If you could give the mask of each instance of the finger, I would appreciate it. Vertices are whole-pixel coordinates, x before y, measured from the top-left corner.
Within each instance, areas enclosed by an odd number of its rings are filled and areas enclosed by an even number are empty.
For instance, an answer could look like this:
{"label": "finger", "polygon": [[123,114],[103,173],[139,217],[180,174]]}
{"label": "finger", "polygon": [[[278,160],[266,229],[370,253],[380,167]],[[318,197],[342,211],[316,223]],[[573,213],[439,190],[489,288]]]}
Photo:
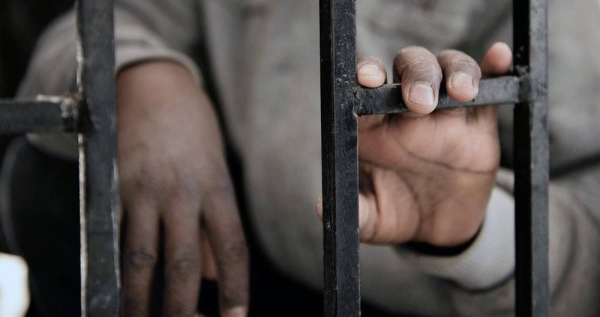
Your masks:
{"label": "finger", "polygon": [[[319,220],[323,221],[323,199],[324,198],[320,197],[317,202],[317,215],[319,218]],[[367,213],[361,211],[360,213],[359,211],[359,227],[362,228],[365,221],[366,221]],[[361,194],[359,201],[359,205],[363,204],[362,203],[361,201],[363,198]]]}
{"label": "finger", "polygon": [[209,242],[209,240],[205,230],[202,230],[201,235],[201,244],[202,248],[201,253],[201,260],[202,276],[207,279],[216,280],[218,279],[218,274],[215,260],[213,252]]}
{"label": "finger", "polygon": [[373,57],[362,57],[358,59],[357,68],[357,79],[359,84],[366,87],[371,88],[376,88],[382,86],[387,80],[387,74],[384,66],[380,59]]}
{"label": "finger", "polygon": [[322,222],[323,220],[323,197],[320,197],[317,201],[317,207],[316,212],[317,210],[317,215]]}
{"label": "finger", "polygon": [[126,218],[125,229],[126,236],[124,245],[122,266],[123,270],[123,288],[122,295],[123,301],[122,308],[123,316],[149,316],[150,312],[151,290],[155,267],[158,257],[159,216],[155,207],[147,200],[140,199],[134,204],[130,204]]}
{"label": "finger", "polygon": [[193,316],[196,310],[200,284],[200,232],[199,205],[187,203],[183,200],[176,200],[171,202],[164,216],[165,238],[165,281],[164,316]]}
{"label": "finger", "polygon": [[207,232],[216,261],[219,287],[219,303],[222,316],[231,317],[241,317],[246,316],[248,309],[249,288],[248,259],[248,253],[233,189],[228,177],[221,180],[220,186],[214,187],[205,194],[206,200],[204,215]]}
{"label": "finger", "polygon": [[485,56],[481,65],[481,69],[484,77],[496,76],[505,74],[509,72],[511,68],[512,64],[512,52],[509,46],[502,42],[497,42],[491,46]]}
{"label": "finger", "polygon": [[359,196],[359,235],[362,242],[376,244],[396,244],[405,242],[413,239],[419,226],[420,217],[418,213],[408,211],[418,208],[409,193],[411,189],[394,170],[381,169],[369,164],[362,164],[361,169],[361,181]]}
{"label": "finger", "polygon": [[442,79],[442,72],[437,59],[431,52],[421,47],[408,47],[399,52],[394,62],[395,80],[402,83],[402,92],[403,98],[408,108],[413,112],[419,114],[427,114],[432,112],[435,108],[437,104],[439,96],[439,89]]}
{"label": "finger", "polygon": [[459,102],[466,102],[474,99],[478,92],[479,86],[479,82],[481,78],[481,71],[479,66],[473,58],[462,52],[454,50],[444,50],[438,56],[438,60],[446,80],[446,89],[450,97]]}
{"label": "finger", "polygon": [[359,193],[359,229],[360,227],[359,235],[362,242],[372,242],[374,236],[376,236],[377,218],[376,203],[372,196],[370,197],[364,194]]}

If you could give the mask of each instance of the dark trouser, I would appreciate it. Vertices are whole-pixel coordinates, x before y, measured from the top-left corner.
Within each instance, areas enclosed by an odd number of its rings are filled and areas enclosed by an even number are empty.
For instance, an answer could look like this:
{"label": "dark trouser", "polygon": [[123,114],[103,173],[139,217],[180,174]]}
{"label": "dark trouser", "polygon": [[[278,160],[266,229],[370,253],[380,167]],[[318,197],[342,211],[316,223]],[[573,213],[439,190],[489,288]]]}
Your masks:
{"label": "dark trouser", "polygon": [[29,267],[30,288],[32,299],[32,307],[30,311],[35,311],[37,316],[80,316],[80,293],[78,183],[78,168],[76,162],[69,162],[54,158],[34,148],[23,138],[19,138],[10,145],[5,158],[0,185],[0,193],[1,231],[6,237],[10,251],[24,257]]}
{"label": "dark trouser", "polygon": [[[29,317],[63,317],[80,316],[79,217],[78,186],[78,167],[76,162],[69,162],[55,158],[34,148],[23,137],[14,141],[7,150],[0,179],[0,234],[4,234],[11,252],[23,256],[28,263],[32,304]],[[250,316],[285,316],[289,317],[312,316],[322,316],[322,296],[317,292],[306,288],[278,272],[267,259],[250,233],[248,241],[251,253],[251,306]],[[203,280],[199,306],[206,316],[218,316],[217,310],[216,283]],[[163,263],[159,260],[153,292],[155,317],[161,310]],[[363,303],[363,316],[389,316]],[[233,175],[241,175],[238,164],[233,164]],[[242,202],[242,216],[247,226],[244,210]],[[242,192],[243,188],[239,187],[237,192]]]}

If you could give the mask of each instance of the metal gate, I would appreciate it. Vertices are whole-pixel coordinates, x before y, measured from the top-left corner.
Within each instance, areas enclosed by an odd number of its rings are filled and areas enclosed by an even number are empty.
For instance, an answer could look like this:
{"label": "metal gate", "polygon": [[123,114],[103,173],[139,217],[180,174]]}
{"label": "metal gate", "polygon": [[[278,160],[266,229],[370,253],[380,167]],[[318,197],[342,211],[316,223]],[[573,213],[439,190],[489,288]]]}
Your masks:
{"label": "metal gate", "polygon": [[[325,316],[351,317],[360,315],[360,289],[358,211],[358,150],[357,115],[385,114],[406,112],[399,86],[385,86],[375,89],[364,89],[359,86],[356,79],[356,0],[320,0],[321,48],[322,147],[324,214]],[[481,80],[477,99],[460,105],[441,93],[437,109],[495,104],[516,104],[514,112],[515,157],[516,243],[516,316],[549,316],[548,262],[548,201],[549,161],[547,119],[547,0],[513,0],[514,37],[514,76]]]}
{"label": "metal gate", "polygon": [[[70,96],[41,96],[34,100],[0,100],[0,133],[11,134],[34,132],[69,132],[78,134],[80,153],[81,293],[82,316],[106,317],[119,315],[120,280],[119,271],[118,189],[117,174],[114,63],[114,37],[113,0],[79,0],[77,4],[78,30],[78,70],[77,75],[78,93]],[[407,112],[399,87],[387,86],[376,89],[363,89],[356,83],[356,0],[320,0],[323,170],[324,212],[325,316],[347,317],[360,316],[360,282],[359,275],[357,115]],[[441,94],[438,109],[491,104],[516,104],[514,117],[515,139],[516,251],[516,306],[518,316],[549,316],[547,191],[548,185],[547,83],[547,0],[514,0],[514,76],[481,80],[478,97],[469,103],[459,104]]]}
{"label": "metal gate", "polygon": [[31,132],[67,132],[78,133],[79,146],[80,186],[81,274],[81,304],[82,316],[99,317],[118,316],[120,295],[118,221],[117,211],[119,202],[117,177],[115,94],[113,0],[78,0],[77,5],[78,34],[77,39],[77,77],[78,93],[68,96],[40,96],[34,100],[0,100],[0,134],[17,134]]}

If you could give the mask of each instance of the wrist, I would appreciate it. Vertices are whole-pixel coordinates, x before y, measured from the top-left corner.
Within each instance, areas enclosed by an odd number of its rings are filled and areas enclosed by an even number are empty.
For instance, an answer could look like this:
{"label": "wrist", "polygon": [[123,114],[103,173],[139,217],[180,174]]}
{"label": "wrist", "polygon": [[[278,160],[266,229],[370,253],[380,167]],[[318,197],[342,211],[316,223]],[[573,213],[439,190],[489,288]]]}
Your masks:
{"label": "wrist", "polygon": [[421,242],[409,242],[399,245],[403,248],[409,251],[417,253],[424,255],[439,256],[455,256],[460,254],[467,250],[476,240],[481,230],[481,225],[479,230],[468,240],[460,244],[452,246],[438,246],[427,243]]}
{"label": "wrist", "polygon": [[503,190],[495,188],[488,206],[485,219],[479,231],[468,247],[458,254],[454,255],[445,255],[421,253],[420,250],[413,250],[402,245],[396,246],[399,256],[422,272],[433,276],[454,281],[459,285],[467,289],[476,290],[486,289],[501,283],[511,276],[514,271],[514,198]]}

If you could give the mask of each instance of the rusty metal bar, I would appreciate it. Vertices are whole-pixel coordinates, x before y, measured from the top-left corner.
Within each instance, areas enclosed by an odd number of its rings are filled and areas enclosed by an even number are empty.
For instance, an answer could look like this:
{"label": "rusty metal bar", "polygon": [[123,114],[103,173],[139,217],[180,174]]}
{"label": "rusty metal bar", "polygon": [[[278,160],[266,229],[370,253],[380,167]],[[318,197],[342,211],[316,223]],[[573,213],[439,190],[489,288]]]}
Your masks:
{"label": "rusty metal bar", "polygon": [[78,87],[83,100],[80,140],[80,186],[81,260],[81,294],[82,316],[99,317],[118,317],[120,308],[120,278],[118,226],[118,207],[119,203],[117,175],[115,82],[114,29],[113,0],[79,0],[77,4],[78,38]]}
{"label": "rusty metal bar", "polygon": [[355,0],[320,0],[321,51],[322,144],[324,228],[324,243],[325,317],[360,317],[359,239],[358,234],[358,186],[357,117],[354,111],[356,80],[356,26],[355,15],[356,9]]}
{"label": "rusty metal bar", "polygon": [[516,312],[518,317],[530,316],[543,317],[549,316],[548,221],[549,148],[547,120],[548,107],[547,90],[547,0],[525,0],[513,2],[514,35],[514,69],[528,80],[524,88],[523,101],[514,111],[515,164],[516,236],[516,266],[515,270],[516,286]]}
{"label": "rusty metal bar", "polygon": [[[356,81],[356,28],[354,0],[320,0],[321,39],[321,70],[324,218],[325,316],[360,316],[360,291],[358,253],[357,207],[358,188],[356,115],[404,113],[408,110],[403,102],[400,85],[388,85],[375,89],[361,88]],[[468,103],[455,103],[442,89],[437,109],[495,104],[515,104],[516,240],[516,311],[519,316],[549,316],[548,265],[548,211],[549,153],[547,119],[547,0],[514,1],[515,76],[481,80],[478,98]]]}
{"label": "rusty metal bar", "polygon": [[[459,107],[466,107],[495,104],[514,104],[518,102],[520,97],[521,79],[514,76],[506,76],[497,78],[481,80],[477,97],[472,101],[465,103],[459,103],[450,98],[445,91],[445,85],[442,84],[438,104],[435,108],[438,110]],[[360,102],[356,110],[358,115],[367,115],[384,114],[403,113],[408,111],[403,99],[400,83],[392,85],[387,85],[374,89],[357,88],[357,96]]]}

